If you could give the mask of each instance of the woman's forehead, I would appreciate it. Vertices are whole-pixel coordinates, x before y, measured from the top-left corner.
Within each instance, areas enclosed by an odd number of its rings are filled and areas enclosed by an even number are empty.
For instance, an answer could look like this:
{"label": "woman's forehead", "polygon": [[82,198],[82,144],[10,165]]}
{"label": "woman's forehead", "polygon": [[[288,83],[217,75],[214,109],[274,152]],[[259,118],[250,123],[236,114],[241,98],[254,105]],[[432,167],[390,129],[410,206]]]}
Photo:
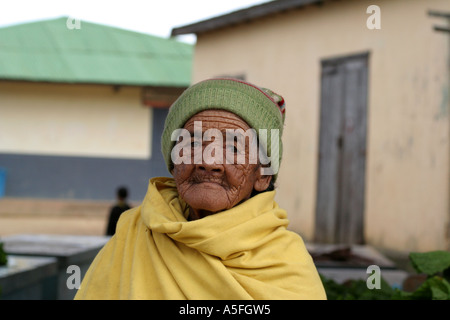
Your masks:
{"label": "woman's forehead", "polygon": [[222,131],[226,129],[241,129],[245,131],[251,127],[241,118],[235,114],[231,112],[223,110],[215,110],[207,110],[200,112],[196,114],[192,117],[185,123],[184,128],[189,131],[193,131],[195,123],[201,121],[201,126],[203,132],[209,129],[214,128],[218,129]]}

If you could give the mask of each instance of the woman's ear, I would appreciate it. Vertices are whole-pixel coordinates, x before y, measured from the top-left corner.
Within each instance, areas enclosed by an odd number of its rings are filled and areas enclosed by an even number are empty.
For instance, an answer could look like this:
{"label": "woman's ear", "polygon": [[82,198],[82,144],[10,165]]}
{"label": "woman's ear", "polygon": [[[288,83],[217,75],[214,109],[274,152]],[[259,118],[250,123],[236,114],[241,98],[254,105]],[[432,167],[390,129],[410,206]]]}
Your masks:
{"label": "woman's ear", "polygon": [[265,191],[269,186],[272,179],[272,176],[270,175],[261,175],[260,170],[257,171],[259,171],[258,176],[254,184],[254,190],[258,191],[259,192]]}

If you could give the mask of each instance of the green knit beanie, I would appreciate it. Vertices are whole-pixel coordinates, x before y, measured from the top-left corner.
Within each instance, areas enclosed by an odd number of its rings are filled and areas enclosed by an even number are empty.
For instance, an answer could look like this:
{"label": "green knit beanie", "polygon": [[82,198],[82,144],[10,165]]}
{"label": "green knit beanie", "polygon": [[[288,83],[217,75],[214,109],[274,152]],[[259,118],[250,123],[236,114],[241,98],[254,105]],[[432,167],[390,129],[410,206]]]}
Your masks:
{"label": "green knit beanie", "polygon": [[[247,82],[241,80],[228,78],[219,78],[217,79],[211,79],[200,82],[186,89],[172,105],[169,109],[161,139],[162,151],[169,173],[173,168],[173,164],[171,158],[171,151],[175,144],[171,139],[172,134],[176,129],[183,128],[184,124],[193,116],[202,111],[216,109],[225,110],[234,113],[246,121],[249,126],[255,130],[263,144],[269,157],[278,153],[278,159],[271,159],[273,161],[278,160],[278,166],[275,170],[273,180],[277,179],[278,168],[281,163],[282,155],[282,137],[285,115],[285,106],[284,99],[270,90],[265,88],[261,88]],[[278,129],[278,141],[271,142],[271,129]],[[261,139],[259,129],[266,129],[267,135],[267,139]]]}

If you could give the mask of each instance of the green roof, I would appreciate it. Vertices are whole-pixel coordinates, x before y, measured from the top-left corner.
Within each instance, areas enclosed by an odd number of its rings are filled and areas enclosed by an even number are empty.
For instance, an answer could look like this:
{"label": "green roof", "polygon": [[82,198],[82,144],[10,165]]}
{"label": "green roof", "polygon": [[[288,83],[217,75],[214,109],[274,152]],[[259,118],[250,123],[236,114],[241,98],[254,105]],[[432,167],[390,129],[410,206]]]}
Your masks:
{"label": "green roof", "polygon": [[0,28],[0,79],[66,83],[83,83],[152,86],[186,87],[190,85],[192,65],[193,45],[188,44],[173,40],[88,22],[80,20],[80,28],[67,28],[68,17],[61,18],[22,24]]}

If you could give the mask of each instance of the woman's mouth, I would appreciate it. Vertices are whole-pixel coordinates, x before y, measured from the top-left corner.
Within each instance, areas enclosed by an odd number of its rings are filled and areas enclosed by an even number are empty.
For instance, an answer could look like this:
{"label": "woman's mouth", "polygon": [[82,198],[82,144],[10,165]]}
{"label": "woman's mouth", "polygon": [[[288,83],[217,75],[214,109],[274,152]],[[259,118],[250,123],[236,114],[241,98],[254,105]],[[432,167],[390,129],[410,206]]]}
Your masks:
{"label": "woman's mouth", "polygon": [[200,175],[195,175],[191,180],[192,183],[195,184],[217,184],[221,186],[223,185],[223,179],[209,174],[203,175],[204,174]]}

